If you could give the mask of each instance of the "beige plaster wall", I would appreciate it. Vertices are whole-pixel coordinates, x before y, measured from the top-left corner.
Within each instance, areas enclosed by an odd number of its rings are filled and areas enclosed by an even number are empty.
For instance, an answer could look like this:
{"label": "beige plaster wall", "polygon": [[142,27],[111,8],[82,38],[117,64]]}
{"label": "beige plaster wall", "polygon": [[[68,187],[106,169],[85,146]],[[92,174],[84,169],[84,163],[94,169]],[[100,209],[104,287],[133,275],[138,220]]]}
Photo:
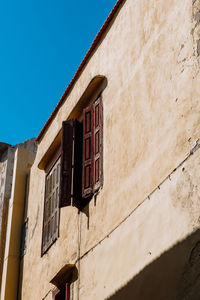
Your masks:
{"label": "beige plaster wall", "polygon": [[[162,0],[127,0],[119,12],[110,29],[90,60],[76,84],[54,119],[39,145],[35,162],[31,170],[28,208],[29,226],[27,252],[23,260],[22,299],[51,299],[50,291],[54,288],[49,282],[64,264],[77,262],[80,253],[82,258],[79,266],[79,280],[74,286],[80,290],[79,299],[103,299],[110,296],[117,289],[174,244],[191,234],[199,225],[196,214],[189,219],[188,205],[181,203],[178,190],[173,197],[170,191],[178,185],[178,181],[164,183],[165,187],[160,197],[158,190],[152,200],[148,202],[148,197],[190,153],[200,136],[200,124],[199,59],[197,55],[198,25],[196,14],[200,8],[199,2],[175,0],[166,1]],[[38,164],[60,129],[63,120],[67,118],[73,108],[80,98],[92,78],[99,74],[107,76],[108,84],[103,93],[104,123],[104,183],[101,191],[79,215],[76,208],[68,207],[61,209],[60,226],[60,237],[42,258],[41,249],[45,172],[38,169]],[[180,170],[179,182],[188,178]],[[198,207],[198,194],[195,189],[195,207]],[[74,296],[78,298],[78,293],[75,289]],[[192,173],[195,181],[197,173]],[[187,191],[192,188],[186,184]],[[131,217],[124,221],[131,213]]]}
{"label": "beige plaster wall", "polygon": [[[193,290],[195,282],[200,274],[199,265],[199,259],[195,262],[197,266],[188,265],[192,250],[200,239],[199,231],[200,219],[200,195],[199,178],[200,156],[200,148],[182,164],[155,190],[153,194],[149,197],[120,224],[115,230],[99,243],[88,253],[81,259],[80,268],[81,289],[80,290],[80,299],[111,299],[116,299],[113,295],[122,288],[126,289],[129,282],[132,282],[132,288],[126,297],[116,298],[129,300],[134,299],[142,300],[147,299],[161,300],[186,299],[199,299],[199,281],[198,288]],[[194,236],[188,245],[184,240],[189,240],[191,233],[198,231],[198,235]],[[167,264],[165,261],[168,254],[174,247],[174,252]],[[148,271],[148,278],[145,278],[145,266],[151,266]],[[144,278],[139,281],[141,286],[137,286],[137,275]],[[163,260],[163,267],[159,267],[158,260]],[[185,268],[189,268],[191,272],[184,274]],[[152,278],[156,278],[157,283],[152,284]],[[181,250],[175,250],[177,243]],[[183,297],[177,298],[180,292]],[[194,292],[188,297],[190,291]]]}
{"label": "beige plaster wall", "polygon": [[3,269],[1,284],[0,300],[7,300],[16,299],[18,291],[19,269],[20,246],[21,240],[21,233],[23,221],[24,211],[24,206],[26,187],[26,177],[28,173],[29,168],[33,162],[34,158],[34,155],[26,149],[22,148],[17,148],[14,155],[14,163],[12,181],[12,189],[11,194],[8,205],[8,213],[6,233],[5,252],[4,254]]}
{"label": "beige plaster wall", "polygon": [[2,274],[3,262],[4,248],[5,236],[5,232],[3,232],[3,226],[5,222],[4,218],[5,210],[5,205],[4,196],[6,173],[7,160],[5,159],[4,161],[0,161],[0,246],[1,244],[0,251],[0,281],[1,283]]}
{"label": "beige plaster wall", "polygon": [[15,149],[11,147],[10,147],[1,155],[0,160],[0,293],[1,291],[1,282],[3,269],[4,253],[5,248],[6,232],[7,227],[8,207],[9,200],[11,193],[12,181],[13,167],[14,157],[14,153]]}
{"label": "beige plaster wall", "polygon": [[[7,163],[7,159],[3,160],[5,161],[0,161],[0,222],[2,222],[3,210],[3,204],[5,184],[6,170]],[[1,225],[0,227],[1,229]]]}

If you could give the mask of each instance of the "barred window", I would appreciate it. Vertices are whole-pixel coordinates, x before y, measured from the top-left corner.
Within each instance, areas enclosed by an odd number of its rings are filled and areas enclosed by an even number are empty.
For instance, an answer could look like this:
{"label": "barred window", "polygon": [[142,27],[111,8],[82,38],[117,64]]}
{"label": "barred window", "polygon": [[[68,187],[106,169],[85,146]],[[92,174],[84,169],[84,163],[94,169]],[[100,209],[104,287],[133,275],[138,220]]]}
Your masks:
{"label": "barred window", "polygon": [[44,254],[47,250],[54,242],[58,237],[58,233],[59,211],[59,199],[60,177],[60,158],[59,158],[54,165],[47,175],[46,178],[46,183],[44,207],[43,231],[42,244],[42,254]]}

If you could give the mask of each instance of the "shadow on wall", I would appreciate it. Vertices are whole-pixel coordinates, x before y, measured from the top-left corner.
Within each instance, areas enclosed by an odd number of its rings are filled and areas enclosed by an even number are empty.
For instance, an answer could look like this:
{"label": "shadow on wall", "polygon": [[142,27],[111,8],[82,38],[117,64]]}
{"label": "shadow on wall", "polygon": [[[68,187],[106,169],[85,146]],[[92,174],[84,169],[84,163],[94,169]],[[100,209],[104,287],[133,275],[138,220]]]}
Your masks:
{"label": "shadow on wall", "polygon": [[[173,248],[166,252],[144,269],[140,273],[114,294],[107,298],[110,300],[180,300],[200,300],[200,230],[198,230],[183,241],[174,246]],[[134,264],[134,257],[133,262]]]}

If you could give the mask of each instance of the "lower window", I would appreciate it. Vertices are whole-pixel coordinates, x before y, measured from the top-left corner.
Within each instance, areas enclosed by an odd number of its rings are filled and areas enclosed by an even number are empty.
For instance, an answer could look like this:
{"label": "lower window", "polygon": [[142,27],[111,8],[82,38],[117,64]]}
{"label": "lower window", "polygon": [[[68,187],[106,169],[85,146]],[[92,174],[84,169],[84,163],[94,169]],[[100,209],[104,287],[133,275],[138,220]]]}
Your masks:
{"label": "lower window", "polygon": [[68,283],[66,284],[64,284],[60,287],[57,290],[54,294],[53,296],[53,300],[70,300],[70,284]]}

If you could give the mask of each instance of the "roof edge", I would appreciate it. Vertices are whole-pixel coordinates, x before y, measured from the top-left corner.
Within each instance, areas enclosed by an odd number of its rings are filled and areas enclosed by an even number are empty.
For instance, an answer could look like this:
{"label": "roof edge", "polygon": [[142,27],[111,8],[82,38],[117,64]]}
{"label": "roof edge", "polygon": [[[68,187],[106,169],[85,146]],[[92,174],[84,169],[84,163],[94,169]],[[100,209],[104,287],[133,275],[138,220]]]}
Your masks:
{"label": "roof edge", "polygon": [[69,94],[79,77],[80,76],[83,69],[87,63],[91,55],[98,45],[103,35],[113,19],[117,12],[120,7],[126,0],[118,0],[107,18],[105,22],[99,31],[84,58],[77,70],[75,74],[61,98],[50,116],[35,141],[39,143],[44,134],[54,118],[65,99]]}

